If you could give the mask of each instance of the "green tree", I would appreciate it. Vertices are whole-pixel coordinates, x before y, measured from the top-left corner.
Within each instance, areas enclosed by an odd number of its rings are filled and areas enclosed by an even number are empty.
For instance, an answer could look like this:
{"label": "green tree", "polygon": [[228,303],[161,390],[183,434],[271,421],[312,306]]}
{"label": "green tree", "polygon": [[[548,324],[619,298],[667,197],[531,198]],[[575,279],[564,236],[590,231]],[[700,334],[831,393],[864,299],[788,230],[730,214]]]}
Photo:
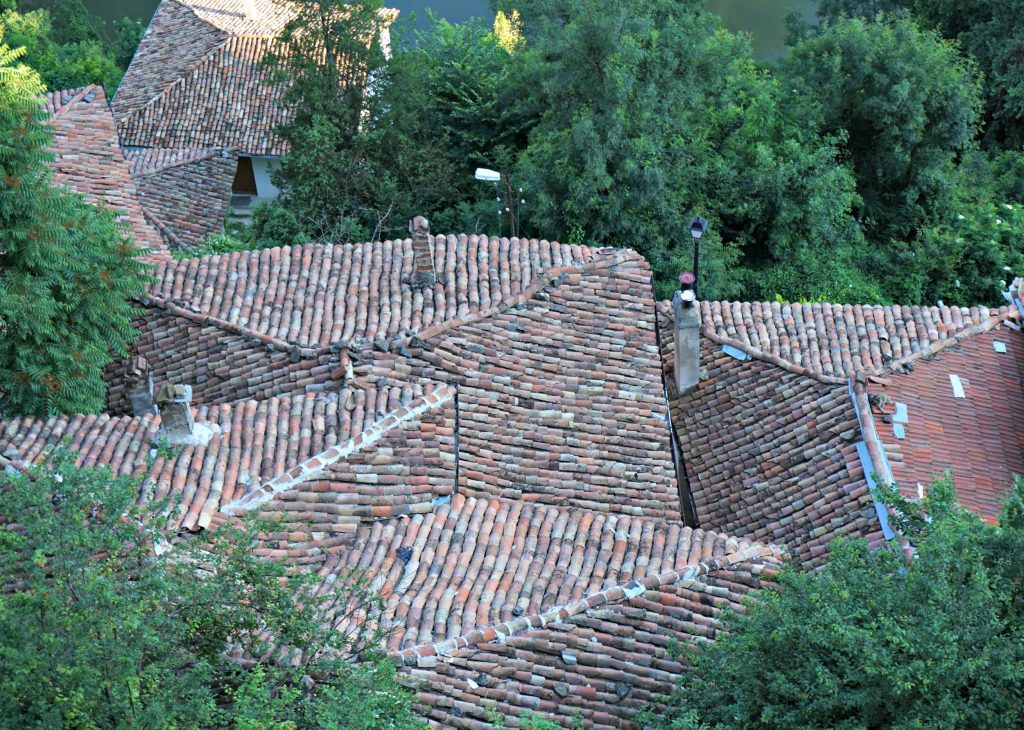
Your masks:
{"label": "green tree", "polygon": [[101,84],[111,93],[119,82],[124,70],[108,51],[99,23],[84,7],[79,0],[61,0],[54,6],[54,16],[44,8],[21,13],[13,9],[0,10],[0,23],[6,43],[13,48],[24,47],[27,51],[22,61],[37,71],[48,89],[55,90],[75,88],[90,84]]}
{"label": "green tree", "polygon": [[128,299],[143,292],[144,266],[136,257],[138,250],[109,210],[87,204],[81,196],[54,186],[50,169],[52,133],[37,99],[43,88],[35,71],[15,62],[21,53],[0,43],[0,334],[0,411],[38,414],[94,411],[102,407],[105,389],[101,371],[116,353],[123,353],[136,334],[131,324],[132,309]]}
{"label": "green tree", "polygon": [[641,2],[548,0],[532,4],[524,22],[528,46],[538,58],[529,83],[543,112],[518,165],[518,178],[531,201],[529,227],[560,238],[636,248],[651,260],[664,296],[681,270],[690,269],[691,249],[686,222],[696,212],[710,218],[712,232],[702,241],[701,296],[827,296],[840,300],[878,298],[857,267],[863,240],[849,212],[855,200],[852,177],[836,159],[835,140],[810,133],[792,115],[789,94],[753,61],[747,39],[725,32],[701,4],[651,0]]}
{"label": "green tree", "polygon": [[842,17],[858,17],[871,20],[879,13],[911,12],[918,22],[941,33],[945,38],[956,40],[976,62],[983,75],[985,108],[985,142],[991,148],[1024,150],[1024,27],[1019,18],[1020,7],[1014,3],[997,0],[972,0],[968,3],[957,0],[818,0],[818,16],[825,24],[834,24]]}
{"label": "green tree", "polygon": [[[430,185],[443,185],[444,171],[435,171],[437,160],[425,147],[406,144],[406,122],[388,114],[389,73],[380,38],[387,21],[380,0],[350,6],[342,0],[298,0],[295,17],[286,24],[268,61],[277,81],[285,85],[280,104],[288,111],[288,120],[276,131],[290,147],[275,178],[284,192],[281,204],[298,223],[308,238],[340,242],[378,239],[388,230],[400,229],[408,219],[406,215],[423,197],[435,194]],[[266,219],[279,221],[282,216],[273,214]],[[257,226],[257,237],[266,233]],[[410,86],[408,93],[418,93]]]}
{"label": "green tree", "polygon": [[693,668],[681,678],[665,712],[651,720],[652,727],[677,730],[743,728],[1017,728],[1024,724],[1024,485],[1018,478],[997,526],[990,526],[957,505],[949,477],[933,483],[923,507],[895,498],[903,531],[917,546],[916,557],[906,564],[888,551],[873,554],[862,541],[837,541],[831,545],[832,557],[825,570],[809,574],[787,569],[779,580],[780,590],[763,592],[748,613],[731,618],[728,633],[713,644],[685,652]]}
{"label": "green tree", "polygon": [[[283,564],[254,557],[259,525],[217,528],[198,541],[180,540],[166,528],[165,505],[138,506],[139,480],[112,476],[106,468],[78,468],[74,454],[60,449],[23,475],[0,475],[0,513],[6,518],[0,533],[0,681],[0,728],[105,728],[361,729],[422,727],[411,709],[411,695],[397,685],[394,665],[372,652],[379,636],[363,631],[340,631],[321,609],[331,600],[362,609],[373,608],[363,583],[353,579],[322,601],[312,591],[315,575],[288,572]],[[253,665],[252,657],[289,659]],[[357,651],[365,653],[357,665],[348,660]]]}
{"label": "green tree", "polygon": [[845,137],[843,149],[854,170],[862,202],[857,210],[873,241],[908,240],[920,226],[939,213],[955,184],[954,165],[958,156],[969,147],[977,129],[979,105],[978,82],[973,70],[954,45],[927,31],[923,31],[907,18],[892,17],[877,21],[842,18],[796,45],[784,61],[786,79],[796,87],[810,122],[815,123],[823,133]]}

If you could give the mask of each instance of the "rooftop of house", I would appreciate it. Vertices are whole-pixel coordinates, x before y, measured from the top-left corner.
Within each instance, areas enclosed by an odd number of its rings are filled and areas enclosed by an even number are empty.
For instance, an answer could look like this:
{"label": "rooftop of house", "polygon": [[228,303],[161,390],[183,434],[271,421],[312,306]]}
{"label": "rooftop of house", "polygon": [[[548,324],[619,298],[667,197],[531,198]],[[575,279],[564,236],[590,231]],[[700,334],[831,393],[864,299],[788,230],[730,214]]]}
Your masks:
{"label": "rooftop of house", "polygon": [[[567,725],[576,714],[596,727],[627,727],[646,702],[667,691],[683,669],[668,645],[714,639],[727,610],[740,610],[749,591],[770,584],[785,558],[818,567],[836,535],[861,536],[879,546],[894,535],[874,494],[875,483],[925,472],[955,445],[952,424],[936,430],[933,416],[957,410],[960,447],[952,463],[964,501],[983,513],[1003,471],[1017,470],[1022,450],[1008,418],[1021,407],[1018,310],[701,302],[700,368],[697,386],[680,394],[674,374],[675,321],[671,304],[655,302],[650,267],[636,252],[528,240],[416,234],[410,239],[363,245],[309,245],[160,262],[148,294],[137,303],[140,338],[129,357],[107,368],[109,414],[0,422],[0,452],[6,469],[37,461],[46,447],[69,437],[82,461],[144,476],[140,500],[171,500],[171,524],[184,533],[213,528],[244,513],[275,517],[283,523],[261,543],[261,553],[318,572],[325,592],[359,568],[384,600],[373,620],[388,631],[387,648],[417,693],[424,714],[438,727],[485,728],[496,713],[513,727],[522,711],[543,713]],[[904,439],[893,439],[887,402],[907,405]],[[156,387],[190,384],[188,397],[152,405]],[[949,373],[959,374],[966,397],[951,403]],[[685,499],[691,499],[696,525],[683,522]]]}
{"label": "rooftop of house", "polygon": [[[279,92],[263,62],[276,38],[296,11],[287,0],[161,0],[114,98],[112,105],[122,144],[128,147],[167,148],[210,148],[231,149],[239,154],[263,156],[281,155],[286,148],[273,131],[286,117],[277,103]],[[398,14],[388,10],[383,17],[388,25]]]}
{"label": "rooftop of house", "polygon": [[103,88],[95,84],[82,88],[45,93],[41,104],[48,113],[54,136],[52,148],[54,181],[82,195],[92,204],[103,204],[118,213],[139,245],[150,249],[153,259],[166,258],[166,244],[146,218],[128,163],[121,151],[114,122]]}

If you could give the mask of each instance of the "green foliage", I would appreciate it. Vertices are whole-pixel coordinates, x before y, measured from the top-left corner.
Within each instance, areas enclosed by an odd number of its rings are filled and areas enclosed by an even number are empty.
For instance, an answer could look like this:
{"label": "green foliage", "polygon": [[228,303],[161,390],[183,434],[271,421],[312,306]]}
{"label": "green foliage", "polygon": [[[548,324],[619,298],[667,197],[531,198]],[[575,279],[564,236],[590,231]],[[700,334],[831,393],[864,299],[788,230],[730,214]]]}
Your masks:
{"label": "green foliage", "polygon": [[[22,61],[37,71],[48,89],[55,90],[75,88],[91,84],[101,84],[111,96],[118,84],[141,36],[141,24],[126,19],[119,24],[117,42],[110,47],[101,21],[90,14],[80,0],[54,0],[51,11],[43,8],[20,13],[14,8],[0,9],[0,27],[8,45],[15,48],[24,47],[27,51]],[[139,31],[134,36],[134,45],[128,48],[133,36],[130,30],[132,23]]]}
{"label": "green foliage", "polygon": [[692,669],[682,677],[662,716],[650,718],[651,727],[668,729],[789,728],[1017,728],[1024,722],[1024,568],[1024,483],[1017,479],[998,527],[990,526],[957,505],[949,477],[934,483],[923,506],[895,499],[903,533],[917,545],[917,556],[906,565],[889,551],[873,552],[861,541],[834,541],[831,560],[823,571],[807,574],[789,568],[780,578],[781,591],[763,591],[754,607],[730,620],[730,632],[711,645],[685,651]]}
{"label": "green foliage", "polygon": [[81,196],[53,186],[49,148],[53,134],[37,101],[42,88],[38,75],[24,65],[14,65],[20,54],[0,43],[0,243],[0,370],[0,412],[38,414],[94,411],[102,407],[105,389],[101,371],[116,353],[123,353],[137,334],[131,324],[132,309],[128,300],[143,291],[144,267],[136,258],[138,250],[112,212],[86,203]]}
{"label": "green foliage", "polygon": [[[707,296],[818,295],[823,285],[815,276],[838,261],[845,263],[840,277],[826,286],[841,298],[874,294],[854,267],[861,234],[849,214],[855,199],[852,177],[836,160],[835,140],[808,134],[789,113],[789,98],[774,78],[755,65],[747,40],[719,28],[717,19],[694,4],[652,0],[643,3],[597,0],[582,3],[553,0],[532,5],[525,31],[537,60],[528,86],[537,90],[542,115],[519,162],[519,180],[532,200],[529,227],[564,238],[577,226],[591,243],[634,247],[650,259],[661,282],[660,292],[667,295],[679,271],[690,268],[691,250],[685,222],[690,214],[701,212],[711,221],[711,233],[702,241],[701,292]],[[790,268],[791,274],[768,274],[781,265]]]}
{"label": "green foliage", "polygon": [[[321,602],[310,591],[316,576],[287,573],[283,565],[254,557],[258,525],[205,532],[203,542],[177,539],[166,527],[165,505],[138,507],[139,481],[101,469],[77,467],[73,453],[60,450],[24,475],[0,477],[0,513],[6,518],[0,539],[0,659],[1,728],[310,728],[420,728],[410,707],[411,696],[396,684],[394,666],[372,653],[378,636],[364,632],[344,633],[325,623],[322,607],[333,600],[365,610],[374,607],[363,585],[353,580]],[[233,658],[287,656],[293,661],[249,666]],[[354,665],[345,658],[364,651],[366,662]],[[284,650],[302,646],[301,655]]]}
{"label": "green foliage", "polygon": [[[908,241],[920,228],[937,219],[948,204],[955,188],[955,161],[970,145],[978,126],[979,88],[974,72],[955,46],[929,31],[923,31],[907,18],[892,17],[877,21],[841,18],[796,45],[783,63],[787,81],[797,89],[797,103],[807,106],[803,113],[824,134],[841,137],[844,156],[852,164],[861,201],[855,209],[875,247],[889,247],[889,241]],[[894,253],[886,250],[879,265],[884,270],[885,256]]]}

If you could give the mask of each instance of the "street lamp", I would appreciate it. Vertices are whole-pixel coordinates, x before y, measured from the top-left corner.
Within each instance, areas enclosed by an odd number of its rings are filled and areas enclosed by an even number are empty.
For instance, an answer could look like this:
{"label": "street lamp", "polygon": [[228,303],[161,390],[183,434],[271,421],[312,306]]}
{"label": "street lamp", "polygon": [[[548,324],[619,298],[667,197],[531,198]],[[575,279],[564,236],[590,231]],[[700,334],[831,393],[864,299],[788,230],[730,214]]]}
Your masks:
{"label": "street lamp", "polygon": [[693,275],[694,279],[693,286],[694,296],[698,296],[699,270],[699,242],[707,228],[707,219],[698,216],[692,219],[690,225],[690,233],[694,240],[693,263]]}

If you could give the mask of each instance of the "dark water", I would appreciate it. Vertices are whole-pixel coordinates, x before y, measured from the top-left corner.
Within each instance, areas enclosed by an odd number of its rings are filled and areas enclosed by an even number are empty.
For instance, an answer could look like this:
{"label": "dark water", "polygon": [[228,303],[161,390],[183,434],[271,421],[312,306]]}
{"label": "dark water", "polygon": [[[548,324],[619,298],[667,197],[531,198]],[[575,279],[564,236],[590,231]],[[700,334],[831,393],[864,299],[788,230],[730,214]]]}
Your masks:
{"label": "dark water", "polygon": [[[708,8],[721,16],[727,28],[752,33],[755,53],[759,58],[775,58],[784,51],[785,16],[792,9],[810,15],[815,5],[814,0],[708,0]],[[432,8],[435,14],[452,22],[462,22],[474,16],[491,17],[487,0],[391,0],[388,4],[399,9],[404,16],[415,13],[420,27],[426,26],[426,8]],[[108,20],[129,16],[148,21],[159,0],[85,0],[85,4],[94,12]]]}

